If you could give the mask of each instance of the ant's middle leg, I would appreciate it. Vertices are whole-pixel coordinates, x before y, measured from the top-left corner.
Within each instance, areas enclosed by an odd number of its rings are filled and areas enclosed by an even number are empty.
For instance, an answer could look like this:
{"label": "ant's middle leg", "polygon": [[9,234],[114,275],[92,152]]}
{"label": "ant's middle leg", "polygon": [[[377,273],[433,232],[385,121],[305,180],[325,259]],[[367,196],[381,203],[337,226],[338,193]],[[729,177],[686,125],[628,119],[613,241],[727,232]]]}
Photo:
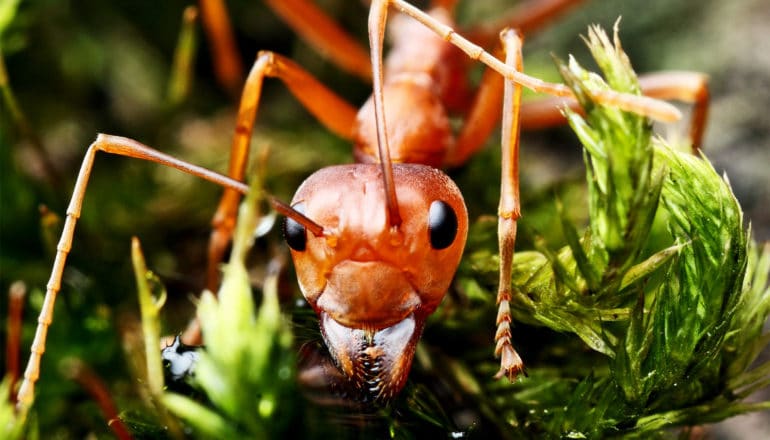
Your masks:
{"label": "ant's middle leg", "polygon": [[[447,156],[444,164],[450,168],[462,165],[474,154],[481,149],[500,120],[503,98],[504,80],[497,72],[491,69],[486,69],[482,77],[457,138],[454,147]],[[498,46],[494,53],[497,58],[503,57],[502,47]]]}
{"label": "ant's middle leg", "polygon": [[[685,71],[666,71],[642,75],[639,79],[643,94],[649,97],[665,100],[677,100],[693,104],[689,133],[694,153],[700,149],[706,125],[710,98],[707,76],[701,73]],[[493,43],[498,36],[499,30],[507,27],[516,29],[525,34],[542,28],[547,22],[582,2],[584,0],[531,0],[516,7],[499,20],[469,29],[467,33],[471,40],[479,42],[483,47]],[[527,129],[536,129],[565,124],[566,120],[560,110],[562,102],[566,102],[574,111],[582,111],[575,99],[552,98],[531,104],[526,103],[522,112],[521,126]]]}
{"label": "ant's middle leg", "polygon": [[[642,93],[646,96],[659,99],[680,101],[692,104],[689,128],[689,134],[693,152],[697,152],[701,147],[706,126],[710,97],[707,75],[698,72],[684,71],[664,71],[641,75],[639,81]],[[521,124],[524,129],[534,130],[567,124],[565,119],[560,108],[567,107],[576,112],[582,112],[582,108],[576,100],[560,98],[548,98],[523,104]]]}
{"label": "ant's middle leg", "polygon": [[[297,99],[326,127],[332,132],[345,139],[351,139],[351,133],[356,114],[356,109],[322,84],[299,66],[287,58],[271,52],[261,52],[253,66],[245,83],[239,108],[231,152],[228,175],[233,179],[243,182],[247,164],[251,137],[261,94],[262,84],[265,77],[274,77],[280,79]],[[219,283],[219,266],[232,236],[238,206],[241,196],[238,192],[226,188],[212,221],[212,231],[208,253],[207,288],[214,293]],[[197,338],[186,331],[185,343],[195,342]]]}
{"label": "ant's middle leg", "polygon": [[[484,64],[497,72],[508,80],[513,81],[538,93],[543,93],[555,96],[573,98],[574,94],[569,87],[564,84],[551,83],[528,75],[507,65],[482,48],[461,35],[451,27],[439,21],[417,8],[403,0],[383,0],[384,2],[421,23],[446,41],[463,51],[467,56]],[[669,103],[645,96],[640,96],[608,90],[596,91],[593,98],[600,103],[649,117],[658,121],[669,122],[678,121],[681,117],[681,112]]]}

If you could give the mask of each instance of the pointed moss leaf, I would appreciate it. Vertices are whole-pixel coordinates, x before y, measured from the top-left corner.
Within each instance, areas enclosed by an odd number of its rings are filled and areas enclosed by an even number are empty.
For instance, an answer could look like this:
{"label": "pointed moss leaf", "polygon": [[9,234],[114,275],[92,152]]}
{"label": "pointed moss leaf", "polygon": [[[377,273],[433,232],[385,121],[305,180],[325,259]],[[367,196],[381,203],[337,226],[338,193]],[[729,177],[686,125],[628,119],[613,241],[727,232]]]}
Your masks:
{"label": "pointed moss leaf", "polygon": [[215,412],[205,407],[199,403],[189,398],[171,393],[165,393],[162,397],[163,404],[172,411],[177,414],[198,431],[198,433],[208,438],[239,438],[238,430],[234,430],[229,422]]}
{"label": "pointed moss leaf", "polygon": [[621,284],[621,291],[645,279],[654,272],[659,269],[666,266],[670,261],[686,244],[680,244],[671,246],[656,253],[649,257],[645,260],[631,267],[624,275]]}
{"label": "pointed moss leaf", "polygon": [[747,271],[743,287],[743,296],[740,307],[736,312],[725,340],[724,361],[728,377],[734,377],[746,370],[759,355],[770,343],[770,333],[762,334],[764,325],[770,315],[770,285],[768,277],[770,276],[770,242],[761,246],[751,243],[748,254]]}
{"label": "pointed moss leaf", "polygon": [[[206,345],[201,351],[195,372],[194,381],[213,405],[212,412],[225,421],[232,431],[251,438],[279,437],[287,430],[290,413],[288,403],[295,394],[293,338],[288,324],[279,307],[277,284],[280,263],[274,262],[269,264],[262,291],[262,302],[257,313],[247,270],[244,261],[253,239],[251,232],[259,219],[258,205],[259,183],[257,178],[251,187],[249,195],[241,205],[230,262],[225,266],[222,285],[217,297],[205,291],[197,308]],[[201,409],[187,405],[187,411]],[[221,438],[233,438],[230,436],[217,436]]]}
{"label": "pointed moss leaf", "polygon": [[[574,275],[573,262],[576,267],[577,263],[574,261],[571,251],[569,254],[569,258],[563,259],[558,258],[546,245],[543,240],[539,239],[535,241],[535,248],[544,255],[551,264],[556,278],[557,283],[564,284],[571,292],[580,293],[585,290],[585,286],[581,285],[581,280]],[[567,266],[569,263],[570,267]]]}
{"label": "pointed moss leaf", "polygon": [[561,222],[563,233],[568,245],[571,250],[580,274],[586,281],[589,290],[594,291],[598,290],[600,279],[600,275],[592,264],[581,243],[576,229],[572,222],[568,219],[561,203],[558,199],[556,205]]}
{"label": "pointed moss leaf", "polygon": [[27,415],[22,415],[17,413],[14,403],[8,397],[11,393],[11,381],[10,376],[5,376],[0,383],[0,395],[3,396],[0,400],[0,438],[14,440],[31,437],[35,430],[34,423],[30,423],[34,418]]}
{"label": "pointed moss leaf", "polygon": [[[671,260],[664,281],[655,290],[651,300],[637,305],[628,329],[625,346],[621,347],[615,373],[627,399],[632,406],[665,411],[709,395],[718,394],[724,385],[720,378],[721,358],[732,320],[739,308],[746,258],[746,235],[742,228],[742,215],[727,183],[715,173],[707,160],[676,152],[664,146],[657,146],[656,157],[669,172],[662,189],[663,209],[671,222],[669,226],[673,239],[683,244],[665,250],[642,263],[657,266],[673,251],[678,255]],[[627,274],[635,278],[653,267],[636,266]]]}
{"label": "pointed moss leaf", "polygon": [[[640,92],[636,78],[615,34],[614,42],[597,28],[591,28],[586,41],[609,83],[584,69],[572,58],[560,67],[565,81],[584,105],[585,117],[565,109],[567,119],[584,146],[588,195],[589,227],[582,238],[562,213],[561,220],[567,246],[556,252],[535,241],[538,252],[517,252],[513,267],[514,316],[525,322],[576,335],[592,349],[608,355],[608,367],[593,362],[594,376],[569,385],[571,398],[566,402],[538,400],[535,387],[527,395],[537,407],[528,419],[552,436],[597,438],[609,435],[645,438],[671,426],[714,420],[766,406],[737,404],[734,400],[767,384],[766,364],[746,371],[769,339],[760,335],[770,309],[767,283],[770,260],[766,252],[747,255],[748,234],[743,228],[741,212],[727,182],[716,173],[705,158],[678,153],[652,139],[650,123],[645,118],[592,101],[599,91],[613,89],[626,93]],[[669,233],[662,233],[657,225],[666,222]],[[751,276],[743,281],[747,265]],[[573,368],[560,373],[569,375]]]}
{"label": "pointed moss leaf", "polygon": [[589,26],[588,37],[586,40],[587,46],[591,52],[595,60],[604,74],[610,87],[615,90],[638,94],[641,90],[628,57],[623,50],[620,42],[618,29],[619,21],[615,23],[613,31],[613,38],[612,42],[602,28],[596,25]]}
{"label": "pointed moss leaf", "polygon": [[[568,121],[586,149],[587,179],[590,193],[589,206],[592,228],[602,240],[607,249],[622,256],[633,255],[636,250],[631,245],[638,244],[637,236],[643,234],[646,222],[636,221],[636,218],[648,219],[652,217],[657,206],[657,198],[645,197],[646,194],[655,194],[655,189],[650,180],[652,165],[652,150],[649,142],[651,130],[648,122],[642,117],[621,112],[614,108],[596,104],[586,109],[586,118],[566,109]],[[597,77],[590,75],[572,59],[569,66],[560,66],[566,83],[577,93],[582,89],[598,91],[610,89]],[[623,92],[638,93],[638,86],[632,71],[617,69],[611,73],[616,77],[615,82],[625,84]],[[591,49],[595,55],[600,52],[609,57],[620,49],[608,44],[596,47],[591,43]],[[606,35],[603,39],[596,36],[593,29],[588,43],[607,42]],[[627,78],[618,78],[624,74]]]}
{"label": "pointed moss leaf", "polygon": [[[21,0],[5,0],[2,2],[0,2],[0,38],[2,37],[6,30],[13,21],[16,15],[20,1]],[[2,46],[2,42],[0,40],[0,46]]]}

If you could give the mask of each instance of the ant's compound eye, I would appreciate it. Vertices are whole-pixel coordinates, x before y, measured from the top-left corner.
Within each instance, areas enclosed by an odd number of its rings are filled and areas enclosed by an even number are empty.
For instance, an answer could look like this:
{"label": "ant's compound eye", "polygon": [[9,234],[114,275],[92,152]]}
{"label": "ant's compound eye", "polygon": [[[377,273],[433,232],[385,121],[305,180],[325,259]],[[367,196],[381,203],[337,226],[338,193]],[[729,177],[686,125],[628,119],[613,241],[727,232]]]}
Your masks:
{"label": "ant's compound eye", "polygon": [[429,212],[428,227],[430,238],[430,242],[432,247],[437,250],[444,249],[450,246],[454,241],[457,234],[458,226],[458,222],[456,214],[450,205],[443,201],[438,200],[431,203]]}
{"label": "ant's compound eye", "polygon": [[[287,243],[291,249],[301,252],[305,250],[307,240],[306,229],[303,225],[288,217],[285,217],[283,223],[283,234]],[[300,213],[304,213],[304,205],[301,203],[293,206],[293,209]]]}

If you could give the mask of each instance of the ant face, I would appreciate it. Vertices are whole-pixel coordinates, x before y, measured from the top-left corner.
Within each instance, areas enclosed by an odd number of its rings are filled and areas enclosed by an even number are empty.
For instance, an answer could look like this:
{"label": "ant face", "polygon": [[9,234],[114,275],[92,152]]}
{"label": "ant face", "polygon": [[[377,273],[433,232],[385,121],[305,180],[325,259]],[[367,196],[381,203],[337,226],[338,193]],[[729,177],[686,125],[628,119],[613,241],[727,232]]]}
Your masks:
{"label": "ant face", "polygon": [[319,315],[325,340],[336,362],[346,375],[376,398],[384,398],[400,390],[406,379],[416,344],[428,315],[434,311],[448,289],[460,260],[467,235],[468,221],[466,208],[458,188],[444,173],[429,166],[397,163],[393,167],[399,212],[403,220],[399,226],[391,226],[388,222],[380,164],[358,164],[326,168],[310,176],[299,189],[292,202],[295,208],[324,227],[325,235],[316,237],[293,220],[287,218],[284,227],[303,294]]}

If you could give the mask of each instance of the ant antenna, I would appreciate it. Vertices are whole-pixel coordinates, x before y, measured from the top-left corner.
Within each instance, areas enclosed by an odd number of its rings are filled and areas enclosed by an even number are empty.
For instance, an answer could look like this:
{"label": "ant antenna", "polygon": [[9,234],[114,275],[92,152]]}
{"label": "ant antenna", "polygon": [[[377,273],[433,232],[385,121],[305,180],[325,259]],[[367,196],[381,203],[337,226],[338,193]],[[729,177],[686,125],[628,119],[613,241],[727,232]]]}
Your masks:
{"label": "ant antenna", "polygon": [[389,222],[390,226],[399,226],[401,222],[401,217],[399,213],[388,142],[384,109],[382,55],[384,34],[387,16],[388,1],[376,0],[372,2],[368,22],[368,27],[373,79],[373,98],[376,122],[379,157],[382,168]]}
{"label": "ant antenna", "polygon": [[279,213],[295,221],[303,226],[315,236],[324,236],[324,228],[320,225],[286,203],[268,194],[267,199],[271,206]]}

